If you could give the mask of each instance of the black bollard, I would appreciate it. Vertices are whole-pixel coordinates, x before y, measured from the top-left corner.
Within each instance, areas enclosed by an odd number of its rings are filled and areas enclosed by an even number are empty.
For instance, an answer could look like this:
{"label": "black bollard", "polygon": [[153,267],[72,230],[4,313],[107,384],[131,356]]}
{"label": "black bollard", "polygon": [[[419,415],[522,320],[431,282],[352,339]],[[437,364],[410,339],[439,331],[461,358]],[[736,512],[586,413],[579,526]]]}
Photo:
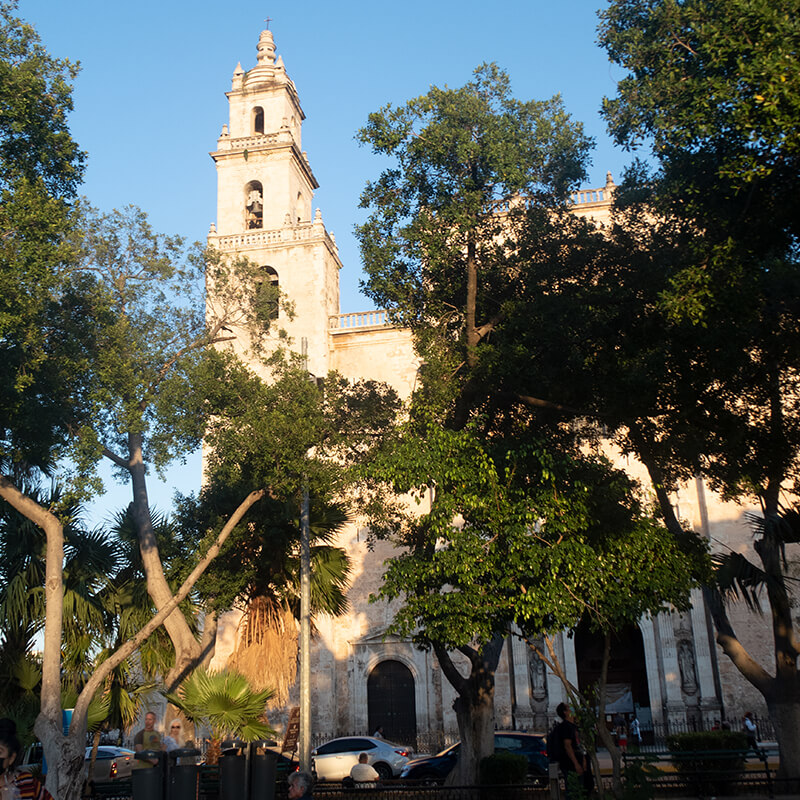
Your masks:
{"label": "black bollard", "polygon": [[247,795],[247,761],[244,742],[237,740],[223,742],[219,763],[220,789],[220,800],[243,800]]}
{"label": "black bollard", "polygon": [[[132,773],[132,791],[134,800],[163,800],[164,792],[164,769],[163,752],[154,750],[143,750],[135,753],[134,758],[143,764],[135,764]],[[158,762],[154,765],[149,762],[154,760]]]}
{"label": "black bollard", "polygon": [[167,786],[168,790],[168,800],[196,800],[199,793],[199,768],[197,764],[197,756],[201,755],[198,749],[186,747],[172,750],[168,753],[169,767]]}
{"label": "black bollard", "polygon": [[276,742],[271,740],[258,740],[250,743],[250,800],[274,800],[278,753],[271,748],[276,746]]}

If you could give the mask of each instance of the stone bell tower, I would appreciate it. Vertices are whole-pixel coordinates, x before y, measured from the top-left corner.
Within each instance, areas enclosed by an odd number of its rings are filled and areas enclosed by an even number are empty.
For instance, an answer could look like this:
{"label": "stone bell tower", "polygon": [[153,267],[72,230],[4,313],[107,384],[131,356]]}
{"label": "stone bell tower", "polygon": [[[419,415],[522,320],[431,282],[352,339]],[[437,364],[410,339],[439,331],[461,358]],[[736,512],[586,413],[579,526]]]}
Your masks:
{"label": "stone bell tower", "polygon": [[257,65],[245,73],[239,63],[233,74],[231,90],[227,94],[229,105],[229,122],[223,126],[215,152],[210,153],[216,164],[218,180],[217,224],[211,226],[207,243],[225,255],[243,255],[264,269],[265,279],[275,283],[294,306],[294,319],[281,318],[277,321],[292,337],[292,349],[308,354],[308,369],[316,375],[324,375],[329,367],[328,319],[339,313],[339,257],[334,238],[325,229],[319,209],[312,215],[313,192],[318,186],[305,152],[301,148],[301,131],[304,115],[294,83],[287,74],[281,57],[276,55],[272,31],[261,32],[257,48]]}

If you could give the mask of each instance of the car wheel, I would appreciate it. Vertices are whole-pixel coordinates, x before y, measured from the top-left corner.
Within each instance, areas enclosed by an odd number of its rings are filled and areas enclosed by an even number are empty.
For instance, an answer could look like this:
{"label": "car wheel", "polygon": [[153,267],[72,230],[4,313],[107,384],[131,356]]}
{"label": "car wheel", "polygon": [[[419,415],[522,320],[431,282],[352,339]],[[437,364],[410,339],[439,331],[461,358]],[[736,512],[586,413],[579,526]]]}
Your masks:
{"label": "car wheel", "polygon": [[386,764],[382,762],[377,762],[379,763],[373,764],[373,767],[378,774],[381,780],[385,780],[391,778],[393,775],[391,768]]}
{"label": "car wheel", "polygon": [[437,786],[443,783],[443,779],[436,772],[427,772],[417,776],[418,783],[423,786]]}

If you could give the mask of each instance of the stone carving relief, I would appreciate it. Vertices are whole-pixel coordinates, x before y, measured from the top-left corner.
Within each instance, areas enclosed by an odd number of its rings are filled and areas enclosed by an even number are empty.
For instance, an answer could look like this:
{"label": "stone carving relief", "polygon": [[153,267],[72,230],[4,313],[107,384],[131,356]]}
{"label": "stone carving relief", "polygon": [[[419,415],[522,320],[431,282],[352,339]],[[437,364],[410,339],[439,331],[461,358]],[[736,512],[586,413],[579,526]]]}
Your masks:
{"label": "stone carving relief", "polygon": [[529,650],[529,669],[532,697],[537,700],[542,700],[547,697],[546,668],[544,663],[539,657],[537,653],[531,647]]}
{"label": "stone carving relief", "polygon": [[678,659],[681,678],[681,684],[683,691],[689,694],[693,694],[697,692],[697,678],[696,669],[692,645],[690,641],[684,639],[679,643],[678,650]]}

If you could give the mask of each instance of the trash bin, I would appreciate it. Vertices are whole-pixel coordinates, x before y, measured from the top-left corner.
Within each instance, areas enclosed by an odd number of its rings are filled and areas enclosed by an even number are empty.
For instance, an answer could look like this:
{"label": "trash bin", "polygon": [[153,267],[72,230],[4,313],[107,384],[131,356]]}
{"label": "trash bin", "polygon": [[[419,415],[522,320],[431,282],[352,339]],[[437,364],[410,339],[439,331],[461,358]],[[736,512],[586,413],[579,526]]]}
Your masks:
{"label": "trash bin", "polygon": [[271,740],[258,740],[250,743],[249,753],[250,757],[250,800],[274,800],[278,754],[270,748],[277,746],[276,742]]}
{"label": "trash bin", "polygon": [[219,762],[220,800],[245,800],[247,788],[247,760],[244,742],[237,740],[222,742]]}
{"label": "trash bin", "polygon": [[140,762],[149,762],[153,760],[158,762],[154,765],[149,763],[135,764],[132,773],[132,791],[134,800],[163,800],[164,776],[164,769],[163,752],[154,750],[142,750],[134,754],[134,759]]}
{"label": "trash bin", "polygon": [[169,766],[167,785],[168,789],[168,800],[195,800],[198,795],[199,769],[196,760],[200,753],[199,749],[185,747],[174,749],[167,754]]}

